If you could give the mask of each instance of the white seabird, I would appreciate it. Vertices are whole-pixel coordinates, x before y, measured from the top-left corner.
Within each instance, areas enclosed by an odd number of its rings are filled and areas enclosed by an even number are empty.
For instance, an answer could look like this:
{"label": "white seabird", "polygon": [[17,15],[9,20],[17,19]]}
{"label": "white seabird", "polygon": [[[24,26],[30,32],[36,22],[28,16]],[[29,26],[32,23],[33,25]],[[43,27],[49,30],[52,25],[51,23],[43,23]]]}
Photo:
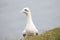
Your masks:
{"label": "white seabird", "polygon": [[27,20],[26,27],[22,33],[23,35],[23,37],[27,37],[31,36],[38,35],[38,33],[39,33],[32,20],[31,13],[29,9],[30,8],[25,8],[21,11],[26,14]]}

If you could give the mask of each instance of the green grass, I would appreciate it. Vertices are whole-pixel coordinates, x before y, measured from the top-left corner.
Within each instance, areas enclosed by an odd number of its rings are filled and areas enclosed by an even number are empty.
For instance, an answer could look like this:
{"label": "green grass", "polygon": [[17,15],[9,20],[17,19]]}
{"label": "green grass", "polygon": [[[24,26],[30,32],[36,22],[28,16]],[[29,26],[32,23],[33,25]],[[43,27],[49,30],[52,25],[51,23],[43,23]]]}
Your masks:
{"label": "green grass", "polygon": [[[44,33],[39,35],[40,36],[36,36],[29,38],[30,39],[29,40],[60,40],[60,27],[58,28],[56,28],[48,31]],[[24,40],[28,40],[28,37],[27,39],[26,37],[26,39]]]}

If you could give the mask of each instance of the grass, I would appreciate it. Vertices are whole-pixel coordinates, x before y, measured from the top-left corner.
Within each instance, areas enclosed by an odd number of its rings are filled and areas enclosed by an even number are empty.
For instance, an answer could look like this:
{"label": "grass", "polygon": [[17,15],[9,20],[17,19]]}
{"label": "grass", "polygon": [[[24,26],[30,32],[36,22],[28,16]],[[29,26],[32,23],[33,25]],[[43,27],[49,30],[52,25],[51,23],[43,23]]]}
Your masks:
{"label": "grass", "polygon": [[[39,35],[40,36],[36,36],[29,38],[30,39],[29,40],[60,40],[60,27],[58,28],[56,28],[48,31],[44,33]],[[27,39],[26,37],[26,39],[24,40],[28,40],[28,37]]]}

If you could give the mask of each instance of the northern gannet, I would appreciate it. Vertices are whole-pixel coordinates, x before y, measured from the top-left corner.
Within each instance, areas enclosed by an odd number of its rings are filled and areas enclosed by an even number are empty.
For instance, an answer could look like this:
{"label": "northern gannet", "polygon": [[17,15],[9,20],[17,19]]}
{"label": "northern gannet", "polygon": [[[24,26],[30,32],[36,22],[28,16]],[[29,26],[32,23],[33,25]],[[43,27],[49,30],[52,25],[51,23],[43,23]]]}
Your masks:
{"label": "northern gannet", "polygon": [[23,37],[27,37],[31,36],[38,35],[38,33],[39,33],[32,20],[30,9],[28,8],[29,7],[25,8],[21,11],[26,14],[27,20],[26,26],[23,32],[22,31]]}

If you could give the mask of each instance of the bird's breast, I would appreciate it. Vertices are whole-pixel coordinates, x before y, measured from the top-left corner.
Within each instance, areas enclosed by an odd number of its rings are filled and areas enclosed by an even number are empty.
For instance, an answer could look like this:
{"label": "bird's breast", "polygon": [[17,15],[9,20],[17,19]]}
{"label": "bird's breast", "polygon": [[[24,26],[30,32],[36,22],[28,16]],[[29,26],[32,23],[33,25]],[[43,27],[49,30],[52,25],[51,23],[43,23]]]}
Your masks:
{"label": "bird's breast", "polygon": [[36,25],[30,24],[29,23],[26,27],[26,31],[29,32],[35,32],[37,30],[35,26]]}

